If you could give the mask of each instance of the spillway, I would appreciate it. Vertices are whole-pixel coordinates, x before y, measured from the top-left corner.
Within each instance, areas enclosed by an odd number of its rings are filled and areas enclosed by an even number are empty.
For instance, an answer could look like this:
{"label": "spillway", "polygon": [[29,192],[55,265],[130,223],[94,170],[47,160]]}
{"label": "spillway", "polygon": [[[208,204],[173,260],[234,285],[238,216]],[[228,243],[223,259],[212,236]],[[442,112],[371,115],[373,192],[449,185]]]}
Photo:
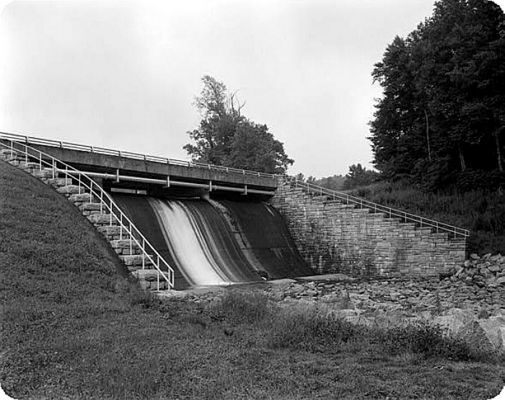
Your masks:
{"label": "spillway", "polygon": [[274,208],[263,202],[250,202],[227,200],[214,200],[192,199],[177,200],[113,193],[114,199],[121,208],[171,266],[175,272],[175,289],[182,289],[192,287],[260,281],[265,277],[272,279],[310,275],[312,271],[300,257],[281,217]]}

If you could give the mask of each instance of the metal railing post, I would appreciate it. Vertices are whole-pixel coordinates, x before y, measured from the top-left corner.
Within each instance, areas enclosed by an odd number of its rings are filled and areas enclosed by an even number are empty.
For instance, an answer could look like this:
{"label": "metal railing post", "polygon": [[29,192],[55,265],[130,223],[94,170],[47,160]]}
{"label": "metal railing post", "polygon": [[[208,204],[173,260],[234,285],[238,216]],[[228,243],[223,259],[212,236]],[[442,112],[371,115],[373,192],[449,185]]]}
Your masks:
{"label": "metal railing post", "polygon": [[142,260],[142,269],[145,269],[145,253],[146,255],[145,248],[145,241],[143,238],[142,243],[142,253],[143,251]]}
{"label": "metal railing post", "polygon": [[131,223],[130,226],[129,245],[130,255],[133,255],[133,247],[132,243],[133,237],[131,233]]}

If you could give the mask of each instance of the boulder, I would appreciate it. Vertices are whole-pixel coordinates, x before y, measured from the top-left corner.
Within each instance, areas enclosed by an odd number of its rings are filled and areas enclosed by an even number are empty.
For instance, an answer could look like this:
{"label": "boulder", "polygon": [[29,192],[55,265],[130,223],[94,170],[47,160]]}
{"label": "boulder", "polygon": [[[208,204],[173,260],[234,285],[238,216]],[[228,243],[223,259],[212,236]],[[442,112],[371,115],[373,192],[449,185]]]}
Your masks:
{"label": "boulder", "polygon": [[477,322],[482,330],[483,330],[487,339],[491,345],[493,349],[498,350],[505,351],[505,342],[504,338],[505,330],[505,318],[501,317],[490,317],[489,319],[485,319],[479,320]]}
{"label": "boulder", "polygon": [[446,311],[443,315],[434,317],[433,321],[440,326],[448,331],[449,334],[456,334],[466,325],[475,319],[474,313],[470,310],[466,310],[457,308],[453,308]]}
{"label": "boulder", "polygon": [[477,319],[477,316],[470,310],[452,308],[445,315],[434,317],[433,321],[444,329],[452,336],[460,337],[473,347],[480,350],[491,351],[505,352],[505,317],[501,316],[492,316],[488,318]]}

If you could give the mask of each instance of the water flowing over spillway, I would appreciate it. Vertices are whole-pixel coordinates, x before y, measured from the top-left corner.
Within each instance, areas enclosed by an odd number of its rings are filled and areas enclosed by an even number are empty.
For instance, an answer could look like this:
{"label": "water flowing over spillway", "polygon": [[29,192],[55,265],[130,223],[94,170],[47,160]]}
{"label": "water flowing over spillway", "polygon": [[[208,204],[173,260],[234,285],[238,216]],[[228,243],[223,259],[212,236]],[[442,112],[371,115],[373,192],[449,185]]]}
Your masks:
{"label": "water flowing over spillway", "polygon": [[271,279],[308,275],[312,272],[299,255],[281,217],[274,208],[264,202],[243,202],[228,200],[219,201],[211,200],[172,200],[143,196],[126,195],[114,193],[113,197],[118,204],[175,271],[175,289],[181,289],[193,286],[201,286],[260,281],[264,275]]}

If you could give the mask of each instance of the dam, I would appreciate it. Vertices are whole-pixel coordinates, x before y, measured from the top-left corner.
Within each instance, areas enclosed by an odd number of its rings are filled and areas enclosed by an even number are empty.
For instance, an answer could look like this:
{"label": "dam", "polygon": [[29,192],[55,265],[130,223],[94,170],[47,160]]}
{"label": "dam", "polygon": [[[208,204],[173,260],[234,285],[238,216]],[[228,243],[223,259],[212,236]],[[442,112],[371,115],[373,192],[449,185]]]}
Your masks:
{"label": "dam", "polygon": [[172,199],[114,193],[113,198],[153,245],[175,270],[174,289],[182,289],[198,286],[221,285],[259,281],[263,279],[274,279],[310,275],[312,271],[300,256],[279,213],[270,205],[262,201],[210,200],[196,198],[188,199]]}
{"label": "dam", "polygon": [[68,198],[108,241],[124,265],[140,282],[143,288],[151,290],[181,289],[210,285],[227,285],[273,279],[331,273],[343,273],[351,276],[371,278],[397,276],[438,276],[463,263],[465,256],[468,230],[308,183],[291,177],[185,161],[0,132],[0,159],[22,169],[51,186]]}

